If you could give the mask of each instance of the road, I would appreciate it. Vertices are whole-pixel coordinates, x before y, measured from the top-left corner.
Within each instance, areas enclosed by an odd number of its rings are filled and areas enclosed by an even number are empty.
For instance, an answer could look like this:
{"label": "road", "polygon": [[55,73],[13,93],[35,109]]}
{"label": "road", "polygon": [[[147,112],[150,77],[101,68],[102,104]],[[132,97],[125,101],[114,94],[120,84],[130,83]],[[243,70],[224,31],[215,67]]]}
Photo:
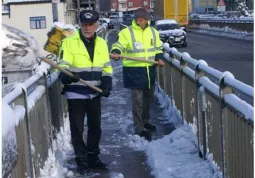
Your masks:
{"label": "road", "polygon": [[178,51],[184,52],[188,52],[192,58],[205,60],[208,64],[210,66],[220,71],[230,71],[235,77],[237,79],[249,85],[253,86],[253,48],[254,50],[253,41],[248,41],[238,40],[208,35],[199,34],[190,32],[187,33],[188,39],[188,48],[177,48]]}

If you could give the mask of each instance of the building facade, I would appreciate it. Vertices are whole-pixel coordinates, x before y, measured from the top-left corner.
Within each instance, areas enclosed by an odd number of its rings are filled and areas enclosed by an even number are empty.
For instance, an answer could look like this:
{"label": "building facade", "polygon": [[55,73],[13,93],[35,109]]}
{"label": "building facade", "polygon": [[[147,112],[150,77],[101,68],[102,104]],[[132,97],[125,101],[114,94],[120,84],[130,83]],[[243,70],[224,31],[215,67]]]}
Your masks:
{"label": "building facade", "polygon": [[[209,11],[217,10],[217,5],[219,1],[220,0],[192,0],[191,5],[192,3],[192,12],[201,12],[203,13]],[[237,6],[236,0],[224,0],[226,5],[226,11],[236,11],[238,4]],[[254,0],[243,0],[243,2],[245,2],[249,10],[253,10],[254,9],[253,4],[254,6]]]}
{"label": "building facade", "polygon": [[98,11],[103,12],[110,12],[111,10],[111,0],[100,0],[99,3],[99,8],[100,10]]}
{"label": "building facade", "polygon": [[48,39],[47,34],[51,29],[55,20],[67,24],[76,24],[76,9],[75,5],[69,5],[65,2],[52,3],[52,1],[46,0],[23,1],[17,0],[17,1],[13,0],[3,4],[10,9],[2,13],[2,23],[7,25],[12,26],[25,32],[35,37],[37,41],[39,46],[43,47],[47,40]]}
{"label": "building facade", "polygon": [[151,0],[111,0],[111,11],[119,11],[123,12],[128,11],[133,11],[141,7],[143,7],[149,10],[151,9]]}

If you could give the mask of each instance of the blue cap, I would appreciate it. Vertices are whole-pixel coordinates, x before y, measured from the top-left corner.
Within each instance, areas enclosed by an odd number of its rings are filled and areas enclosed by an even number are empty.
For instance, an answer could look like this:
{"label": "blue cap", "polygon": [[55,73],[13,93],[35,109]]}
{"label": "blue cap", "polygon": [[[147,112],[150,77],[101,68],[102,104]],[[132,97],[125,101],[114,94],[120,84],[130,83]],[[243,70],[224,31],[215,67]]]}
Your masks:
{"label": "blue cap", "polygon": [[80,13],[80,22],[83,23],[94,23],[99,20],[99,13],[97,11],[89,10],[82,10]]}

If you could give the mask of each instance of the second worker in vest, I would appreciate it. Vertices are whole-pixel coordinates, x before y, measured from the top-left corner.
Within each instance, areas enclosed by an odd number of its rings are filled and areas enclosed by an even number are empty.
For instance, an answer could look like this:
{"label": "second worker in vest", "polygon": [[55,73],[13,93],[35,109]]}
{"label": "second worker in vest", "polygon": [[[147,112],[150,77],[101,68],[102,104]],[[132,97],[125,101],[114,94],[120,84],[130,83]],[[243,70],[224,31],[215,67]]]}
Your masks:
{"label": "second worker in vest", "polygon": [[[123,66],[123,76],[124,88],[131,88],[132,107],[132,111],[135,127],[135,131],[139,136],[144,137],[148,140],[151,140],[151,131],[155,131],[156,127],[149,123],[150,114],[150,110],[154,94],[154,88],[156,73],[156,66],[150,63],[146,62],[128,60],[124,58],[122,62]],[[124,29],[119,32],[118,41],[112,45],[111,53],[111,57],[115,60],[119,59],[121,54],[128,57],[134,57],[148,60],[157,61],[159,66],[163,66],[164,62],[162,61],[163,57],[162,45],[159,36],[159,32],[155,29],[150,26],[149,15],[146,9],[140,8],[135,11],[134,20],[132,21],[132,25]]]}
{"label": "second worker in vest", "polygon": [[[70,77],[61,72],[60,75],[61,80],[64,85],[64,91],[67,99],[72,143],[76,157],[77,168],[79,173],[89,175],[90,173],[89,168],[103,169],[107,169],[106,165],[102,163],[98,156],[100,153],[99,145],[101,134],[101,96],[108,97],[112,86],[112,74],[113,70],[110,62],[108,48],[107,44],[105,40],[96,35],[96,31],[98,26],[99,13],[91,10],[84,10],[80,12],[80,29],[73,35],[64,39],[61,46],[59,56],[59,66],[60,66],[72,72],[74,76]],[[99,93],[79,82],[80,78],[100,88],[104,91]],[[87,114],[87,122],[88,130],[87,145],[83,140],[84,122],[85,114]]]}

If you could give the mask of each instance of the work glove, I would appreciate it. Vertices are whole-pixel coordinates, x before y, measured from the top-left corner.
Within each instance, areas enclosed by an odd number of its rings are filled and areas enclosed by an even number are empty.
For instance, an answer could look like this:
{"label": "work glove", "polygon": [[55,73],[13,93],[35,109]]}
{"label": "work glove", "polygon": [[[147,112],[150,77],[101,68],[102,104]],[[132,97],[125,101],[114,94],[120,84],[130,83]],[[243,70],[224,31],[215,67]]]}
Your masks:
{"label": "work glove", "polygon": [[78,74],[77,73],[73,73],[73,76],[69,76],[69,79],[70,83],[75,83],[79,82],[80,78]]}
{"label": "work glove", "polygon": [[101,94],[100,92],[100,96],[109,97],[110,95],[110,91],[106,89],[105,88],[102,92]]}

